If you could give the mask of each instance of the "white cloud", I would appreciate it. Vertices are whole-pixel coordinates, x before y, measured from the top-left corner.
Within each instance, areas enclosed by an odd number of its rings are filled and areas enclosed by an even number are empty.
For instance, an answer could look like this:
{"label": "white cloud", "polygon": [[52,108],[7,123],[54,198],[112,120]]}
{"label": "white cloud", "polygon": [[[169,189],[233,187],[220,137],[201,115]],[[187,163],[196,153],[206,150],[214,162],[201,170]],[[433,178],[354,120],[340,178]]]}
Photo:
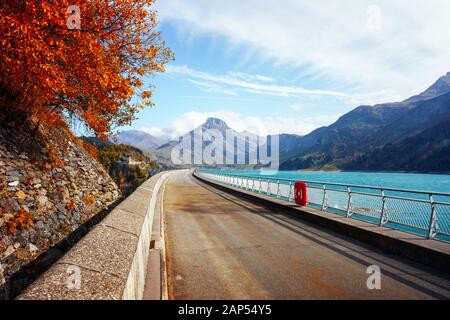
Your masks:
{"label": "white cloud", "polygon": [[[351,96],[341,92],[326,90],[314,90],[297,87],[283,86],[272,84],[265,84],[255,81],[259,76],[247,75],[244,78],[240,72],[238,77],[236,73],[231,73],[227,75],[216,75],[192,69],[186,66],[171,65],[166,68],[166,72],[172,74],[180,74],[192,78],[202,79],[202,80],[229,86],[257,93],[282,96],[297,95],[301,95],[305,94],[310,95],[317,95],[334,96],[344,98],[350,98]],[[275,81],[272,78],[271,81]]]}
{"label": "white cloud", "polygon": [[230,89],[221,87],[222,86],[209,82],[199,81],[191,79],[189,79],[190,82],[197,85],[201,87],[206,91],[211,93],[215,93],[229,95],[236,96],[239,94],[234,90]]}
{"label": "white cloud", "polygon": [[185,76],[187,80],[203,88],[208,92],[219,93],[231,95],[238,95],[236,90],[242,90],[256,94],[260,94],[284,97],[302,96],[315,97],[332,97],[341,99],[349,104],[354,105],[363,103],[366,104],[372,104],[386,102],[387,95],[389,95],[388,101],[394,101],[397,96],[390,95],[385,91],[377,92],[348,94],[348,93],[330,90],[314,89],[308,89],[300,87],[278,85],[274,83],[276,80],[272,78],[259,75],[252,75],[241,73],[231,73],[224,75],[218,75],[192,69],[187,66],[169,65],[166,69],[167,73]]}
{"label": "white cloud", "polygon": [[[199,0],[195,1],[175,0],[158,1],[160,19],[176,26],[179,32],[193,39],[198,36],[209,36],[221,44],[231,57],[246,57],[246,64],[256,60],[275,61],[274,65],[302,69],[302,73],[356,89],[360,92],[377,92],[374,96],[383,96],[385,100],[395,96],[406,98],[423,90],[439,77],[450,70],[450,49],[449,42],[450,18],[450,2],[446,0],[413,1],[407,0],[379,0],[375,1],[359,0],[330,1],[326,0],[275,0],[269,1],[247,0]],[[239,83],[227,83],[255,92],[278,94],[306,94],[303,90],[292,92],[291,88],[256,86]],[[239,79],[251,83],[256,79]],[[372,16],[379,11],[379,18]],[[374,10],[374,3],[379,10]]]}
{"label": "white cloud", "polygon": [[298,111],[302,110],[302,106],[298,104],[295,104],[291,105],[288,107],[294,111],[298,112]]}
{"label": "white cloud", "polygon": [[238,131],[246,131],[263,136],[271,134],[289,133],[293,134],[304,135],[309,133],[319,127],[331,124],[339,118],[340,114],[332,114],[293,118],[289,118],[281,116],[270,117],[252,116],[245,116],[239,113],[226,111],[202,112],[191,111],[181,115],[174,119],[168,128],[158,128],[154,127],[150,128],[146,127],[140,129],[162,139],[175,139],[180,136],[201,125],[210,117],[218,118],[223,120],[227,123],[229,127]]}
{"label": "white cloud", "polygon": [[167,136],[165,130],[161,129],[163,128],[155,127],[142,127],[140,130],[145,132],[155,137],[157,137],[166,138]]}
{"label": "white cloud", "polygon": [[274,82],[275,80],[273,78],[261,75],[255,74],[256,75],[252,75],[240,72],[230,72],[229,75],[236,78],[239,78],[245,81],[253,81],[270,82]]}

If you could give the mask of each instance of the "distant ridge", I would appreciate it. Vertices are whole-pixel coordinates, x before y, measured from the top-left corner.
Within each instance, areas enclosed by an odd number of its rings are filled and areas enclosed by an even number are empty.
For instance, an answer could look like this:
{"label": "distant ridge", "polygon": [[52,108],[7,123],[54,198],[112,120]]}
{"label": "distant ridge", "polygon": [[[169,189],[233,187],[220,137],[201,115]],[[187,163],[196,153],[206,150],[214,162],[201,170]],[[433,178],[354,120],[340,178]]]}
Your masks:
{"label": "distant ridge", "polygon": [[130,145],[139,149],[145,152],[148,152],[156,149],[165,143],[165,142],[145,132],[137,130],[130,130],[128,131],[122,131],[117,135],[113,137],[113,142],[117,143]]}
{"label": "distant ridge", "polygon": [[[281,155],[282,159],[281,169],[290,170],[317,168],[330,164],[342,169],[353,170],[409,170],[413,168],[417,171],[450,172],[450,158],[446,156],[448,161],[440,161],[435,159],[442,148],[446,148],[450,138],[444,127],[449,124],[446,120],[450,119],[450,73],[447,73],[425,91],[402,102],[382,104],[371,106],[360,106],[339,118],[336,122],[329,126],[320,128],[303,137],[290,142],[295,145]],[[426,134],[422,136],[421,141],[427,145],[428,155],[435,160],[427,162],[427,155],[421,156],[421,166],[411,164],[417,162],[412,158],[408,161],[399,162],[382,156],[387,150],[385,146],[399,146],[389,148],[389,157],[394,157],[397,151],[399,157],[405,158],[405,150],[399,147],[414,137],[432,128],[437,135],[433,136]],[[377,153],[377,164],[370,160]],[[426,136],[429,140],[423,141]]]}

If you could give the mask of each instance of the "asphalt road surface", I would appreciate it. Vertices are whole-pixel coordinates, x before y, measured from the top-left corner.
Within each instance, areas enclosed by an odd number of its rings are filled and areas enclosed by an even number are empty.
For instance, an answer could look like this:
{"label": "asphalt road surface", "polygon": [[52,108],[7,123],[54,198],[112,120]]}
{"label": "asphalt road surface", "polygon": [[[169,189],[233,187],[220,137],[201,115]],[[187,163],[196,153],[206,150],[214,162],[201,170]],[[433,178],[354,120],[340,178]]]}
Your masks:
{"label": "asphalt road surface", "polygon": [[[383,253],[375,248],[352,239],[312,225],[292,215],[274,211],[228,194],[199,182],[186,171],[172,174],[167,183],[164,195],[164,218],[166,238],[166,255],[169,299],[441,299],[450,298],[450,276],[394,256]],[[367,283],[370,275],[370,287],[377,286],[376,277],[366,269],[374,264],[380,268],[380,289],[369,289]]]}

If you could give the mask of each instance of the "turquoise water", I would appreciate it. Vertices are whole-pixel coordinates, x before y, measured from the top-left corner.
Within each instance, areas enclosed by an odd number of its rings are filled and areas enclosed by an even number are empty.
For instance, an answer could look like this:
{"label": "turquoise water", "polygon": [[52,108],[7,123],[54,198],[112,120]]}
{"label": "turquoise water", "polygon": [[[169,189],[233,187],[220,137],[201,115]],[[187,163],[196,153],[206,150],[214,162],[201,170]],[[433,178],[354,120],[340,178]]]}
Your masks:
{"label": "turquoise water", "polygon": [[[430,174],[397,173],[373,172],[336,172],[304,171],[280,171],[269,174],[265,172],[249,170],[204,170],[208,172],[261,177],[268,178],[281,178],[299,181],[312,181],[387,188],[421,191],[436,193],[448,193],[448,195],[433,195],[434,201],[450,203],[450,175]],[[394,214],[386,226],[426,236],[430,218],[431,206],[427,203],[422,203],[393,200],[387,200],[387,205]],[[444,205],[436,205],[436,211],[439,229],[438,239],[450,241],[450,206]],[[429,200],[429,196],[425,194],[393,191],[386,191],[384,195],[415,199]],[[378,223],[379,219],[375,213],[373,217],[354,213],[352,217],[374,223]],[[352,188],[352,191],[380,194],[380,190],[376,190],[357,188]],[[330,207],[326,210],[339,214],[346,215],[346,210]],[[331,189],[346,190],[346,187],[330,186]],[[307,205],[314,207],[319,207],[316,202]],[[364,199],[360,199],[364,208]],[[315,186],[311,182],[307,186]],[[341,204],[347,200],[341,199]],[[381,203],[374,205],[381,207]],[[321,184],[316,186],[321,188]]]}
{"label": "turquoise water", "polygon": [[224,172],[234,174],[258,176],[283,178],[299,180],[327,182],[370,186],[390,188],[406,189],[410,190],[427,191],[450,193],[450,175],[438,174],[421,174],[405,173],[347,172],[291,171],[279,171],[274,175],[262,175],[260,171],[254,170],[207,170],[214,172]]}

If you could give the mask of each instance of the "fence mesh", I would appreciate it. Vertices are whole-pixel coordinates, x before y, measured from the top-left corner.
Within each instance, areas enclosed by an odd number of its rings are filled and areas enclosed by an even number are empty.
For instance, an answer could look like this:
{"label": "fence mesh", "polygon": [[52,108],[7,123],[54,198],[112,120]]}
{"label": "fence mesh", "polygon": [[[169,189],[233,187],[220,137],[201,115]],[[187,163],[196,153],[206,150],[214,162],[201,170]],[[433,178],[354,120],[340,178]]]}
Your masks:
{"label": "fence mesh", "polygon": [[[383,213],[385,225],[390,227],[412,232],[417,229],[421,235],[428,234],[432,213],[432,206],[428,194],[419,192],[400,190],[389,190],[384,196],[384,211],[383,207],[383,190],[372,187],[352,186],[353,190],[349,193],[350,187],[343,185],[332,185],[316,182],[307,182],[308,205],[324,209],[336,213],[344,214],[349,213],[354,217],[361,217],[365,220],[374,223],[379,223]],[[294,202],[294,181],[281,180],[259,177],[248,177],[228,175],[221,175],[201,172],[202,176],[208,179],[239,188]],[[434,204],[435,217],[437,222],[435,226],[437,235],[443,235],[442,240],[450,241],[450,196],[441,194],[437,197],[442,204]]]}

